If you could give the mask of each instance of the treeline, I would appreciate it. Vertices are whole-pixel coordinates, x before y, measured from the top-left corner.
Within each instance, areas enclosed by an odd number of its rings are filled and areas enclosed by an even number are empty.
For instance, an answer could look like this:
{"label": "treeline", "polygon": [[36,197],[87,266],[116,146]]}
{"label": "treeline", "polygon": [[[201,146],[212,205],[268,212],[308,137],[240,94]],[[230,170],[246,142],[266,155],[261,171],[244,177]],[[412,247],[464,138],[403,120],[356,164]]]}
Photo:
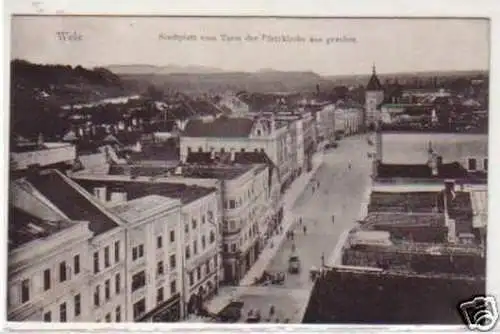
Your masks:
{"label": "treeline", "polygon": [[24,60],[15,59],[11,61],[10,120],[11,133],[25,137],[36,138],[40,132],[48,138],[56,138],[69,128],[69,124],[63,119],[61,106],[65,104],[94,101],[126,94],[127,89],[119,77],[108,70],[104,68],[86,69],[80,66],[58,65],[48,65],[34,64]]}

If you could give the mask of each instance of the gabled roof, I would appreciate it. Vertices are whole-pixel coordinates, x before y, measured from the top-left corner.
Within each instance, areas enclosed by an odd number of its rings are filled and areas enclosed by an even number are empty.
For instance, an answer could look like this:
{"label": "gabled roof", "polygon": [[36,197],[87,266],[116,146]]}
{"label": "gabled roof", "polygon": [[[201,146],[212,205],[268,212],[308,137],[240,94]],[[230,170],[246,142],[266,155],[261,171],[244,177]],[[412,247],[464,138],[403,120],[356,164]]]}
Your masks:
{"label": "gabled roof", "polygon": [[190,120],[187,124],[183,134],[186,137],[204,137],[227,138],[248,138],[254,125],[254,120],[249,118],[236,118],[221,116],[212,121],[194,120]]}
{"label": "gabled roof", "polygon": [[81,193],[86,190],[80,189],[76,189],[80,187],[61,173],[54,170],[28,176],[27,180],[41,193],[61,211],[72,220],[83,221],[89,221],[89,227],[92,232],[97,235],[108,231],[118,226],[118,224],[103,207],[100,207],[95,201],[91,199],[91,193],[86,196]]}
{"label": "gabled roof", "polygon": [[78,179],[74,181],[91,193],[95,187],[100,187],[104,186],[108,188],[107,190],[108,196],[114,191],[126,192],[128,201],[135,200],[148,196],[153,195],[169,198],[178,199],[184,204],[187,204],[212,193],[216,191],[215,188],[196,186],[198,185],[188,185],[181,183],[157,182],[131,181],[101,180],[94,180]]}
{"label": "gabled roof", "polygon": [[52,220],[50,221],[41,219],[19,208],[9,205],[9,211],[8,244],[9,250],[19,247],[28,242],[43,238],[61,231],[76,224],[66,220]]}

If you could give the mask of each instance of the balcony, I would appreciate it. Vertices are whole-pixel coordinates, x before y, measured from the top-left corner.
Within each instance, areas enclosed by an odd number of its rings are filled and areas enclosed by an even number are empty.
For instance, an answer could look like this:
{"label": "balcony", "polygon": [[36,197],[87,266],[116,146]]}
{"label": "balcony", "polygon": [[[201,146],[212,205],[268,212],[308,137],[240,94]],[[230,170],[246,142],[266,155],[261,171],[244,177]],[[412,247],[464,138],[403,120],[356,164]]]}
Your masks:
{"label": "balcony", "polygon": [[42,149],[22,152],[11,152],[11,159],[12,161],[11,166],[12,170],[23,170],[35,165],[42,166],[47,166],[65,162],[72,162],[76,157],[76,150],[74,145],[59,143],[46,143]]}

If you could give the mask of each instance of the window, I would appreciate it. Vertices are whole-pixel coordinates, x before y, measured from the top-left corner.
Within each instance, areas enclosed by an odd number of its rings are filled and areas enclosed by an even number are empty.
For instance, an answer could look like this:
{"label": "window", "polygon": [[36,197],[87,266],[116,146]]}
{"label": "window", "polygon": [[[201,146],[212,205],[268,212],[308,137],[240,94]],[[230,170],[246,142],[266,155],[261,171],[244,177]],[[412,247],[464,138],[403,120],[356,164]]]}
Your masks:
{"label": "window", "polygon": [[176,291],[176,281],[174,280],[175,281],[171,281],[170,284],[170,290],[172,295],[176,293],[177,289]]}
{"label": "window", "polygon": [[171,270],[175,269],[176,265],[176,258],[175,254],[171,255],[170,256],[170,268]]}
{"label": "window", "polygon": [[197,268],[197,280],[201,280],[201,268],[199,265]]}
{"label": "window", "polygon": [[59,278],[60,282],[62,282],[66,281],[67,277],[66,270],[66,265],[65,261],[64,261],[60,263],[59,268]]}
{"label": "window", "polygon": [[110,299],[111,289],[110,285],[110,281],[109,279],[105,281],[105,299],[106,301]]}
{"label": "window", "polygon": [[145,286],[146,282],[146,276],[144,271],[142,271],[132,276],[132,287],[131,285],[132,292],[133,292]]}
{"label": "window", "polygon": [[75,255],[74,258],[74,274],[76,275],[80,273],[80,257],[79,255]]}
{"label": "window", "polygon": [[144,314],[146,310],[146,305],[144,297],[143,299],[139,300],[138,302],[134,303],[133,308],[133,315],[134,319],[136,319],[140,316]]}
{"label": "window", "polygon": [[120,293],[121,287],[121,278],[119,273],[118,272],[115,276],[115,293],[118,294]]}
{"label": "window", "polygon": [[228,246],[229,245],[225,244],[223,246],[223,250],[226,254],[228,251]]}
{"label": "window", "polygon": [[488,158],[485,158],[483,162],[484,166],[484,170],[487,171],[488,171]]}
{"label": "window", "polygon": [[215,235],[213,231],[211,231],[210,234],[210,243],[211,245],[214,241],[215,243]]}
{"label": "window", "polygon": [[121,307],[119,306],[118,305],[115,309],[115,318],[116,322],[121,322]]}
{"label": "window", "polygon": [[100,287],[98,284],[95,288],[94,295],[94,304],[95,306],[99,306],[100,304]]}
{"label": "window", "polygon": [[187,236],[189,233],[189,226],[187,222],[184,227],[185,233]]}
{"label": "window", "polygon": [[232,244],[231,247],[231,252],[234,252],[232,253],[236,252],[236,244]]}
{"label": "window", "polygon": [[114,245],[114,252],[115,262],[119,262],[120,260],[120,242],[118,241],[116,241]]}
{"label": "window", "polygon": [[163,237],[159,236],[157,238],[157,247],[158,249],[162,248],[162,238]]}
{"label": "window", "polygon": [[186,259],[189,259],[190,257],[190,250],[189,246],[186,246],[185,251],[185,255]]}
{"label": "window", "polygon": [[157,304],[161,304],[159,303],[163,302],[164,296],[164,289],[165,288],[161,287],[157,290],[157,300],[156,298]]}
{"label": "window", "polygon": [[236,201],[234,200],[230,200],[229,203],[229,207],[230,209],[234,209],[236,206]]}
{"label": "window", "polygon": [[170,231],[170,242],[173,242],[171,243],[175,242],[175,231]]}
{"label": "window", "polygon": [[204,235],[203,234],[201,241],[202,239],[202,249],[204,250],[206,246],[206,239]]}
{"label": "window", "polygon": [[51,287],[51,276],[50,269],[46,269],[45,271],[44,269],[44,291],[46,291],[50,289]]}
{"label": "window", "polygon": [[140,244],[142,245],[139,245],[138,250],[139,259],[140,258],[144,256],[144,245]]}
{"label": "window", "polygon": [[144,244],[143,246],[142,244],[132,248],[132,260],[134,261],[138,259],[143,257],[144,255]]}
{"label": "window", "polygon": [[191,147],[187,147],[188,154],[189,152],[190,154],[192,150]]}
{"label": "window", "polygon": [[94,273],[98,273],[99,271],[99,254],[98,252],[94,252]]}
{"label": "window", "polygon": [[205,275],[208,275],[210,271],[210,262],[208,261],[206,261],[205,268]]}
{"label": "window", "polygon": [[472,171],[475,171],[477,167],[477,163],[476,159],[473,158],[469,158],[468,161],[468,169]]}
{"label": "window", "polygon": [[81,296],[82,295],[78,294],[74,296],[74,311],[75,317],[78,317],[81,313]]}
{"label": "window", "polygon": [[205,215],[202,215],[201,220],[203,226],[206,222],[206,218]]}
{"label": "window", "polygon": [[197,248],[197,240],[194,240],[193,243],[193,255],[196,255],[198,253]]}
{"label": "window", "polygon": [[51,312],[49,311],[45,313],[44,312],[43,320],[44,318],[44,322],[51,322]]}
{"label": "window", "polygon": [[110,256],[109,250],[109,246],[106,246],[104,250],[104,264],[105,268],[108,268],[110,265],[110,260],[109,256]]}
{"label": "window", "polygon": [[159,261],[157,264],[157,275],[163,275],[164,273],[164,265],[163,261]]}
{"label": "window", "polygon": [[194,274],[192,270],[190,273],[189,271],[189,284],[190,286],[194,285]]}
{"label": "window", "polygon": [[66,322],[67,320],[66,307],[66,303],[62,303],[59,308],[60,314],[60,322]]}
{"label": "window", "polygon": [[21,299],[22,303],[28,302],[30,298],[30,283],[29,279],[26,279],[22,281],[21,294]]}
{"label": "window", "polygon": [[197,227],[197,223],[196,219],[192,219],[192,228],[194,231]]}
{"label": "window", "polygon": [[109,313],[107,313],[105,317],[105,322],[111,322],[111,314]]}

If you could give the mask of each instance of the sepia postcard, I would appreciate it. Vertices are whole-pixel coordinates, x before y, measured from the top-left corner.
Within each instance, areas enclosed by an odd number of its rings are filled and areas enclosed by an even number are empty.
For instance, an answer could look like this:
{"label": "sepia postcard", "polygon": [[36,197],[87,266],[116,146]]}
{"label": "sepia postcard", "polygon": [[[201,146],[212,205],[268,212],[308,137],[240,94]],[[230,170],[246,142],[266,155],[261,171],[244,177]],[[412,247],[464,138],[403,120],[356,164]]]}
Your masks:
{"label": "sepia postcard", "polygon": [[498,309],[487,273],[488,245],[488,207],[490,56],[490,20],[479,18],[348,18],[13,15],[10,21],[9,136],[7,291],[7,322],[48,324],[107,323],[111,327],[130,323],[197,324],[201,327],[226,324],[283,326],[294,325],[449,325],[459,329],[492,330],[498,322]]}

